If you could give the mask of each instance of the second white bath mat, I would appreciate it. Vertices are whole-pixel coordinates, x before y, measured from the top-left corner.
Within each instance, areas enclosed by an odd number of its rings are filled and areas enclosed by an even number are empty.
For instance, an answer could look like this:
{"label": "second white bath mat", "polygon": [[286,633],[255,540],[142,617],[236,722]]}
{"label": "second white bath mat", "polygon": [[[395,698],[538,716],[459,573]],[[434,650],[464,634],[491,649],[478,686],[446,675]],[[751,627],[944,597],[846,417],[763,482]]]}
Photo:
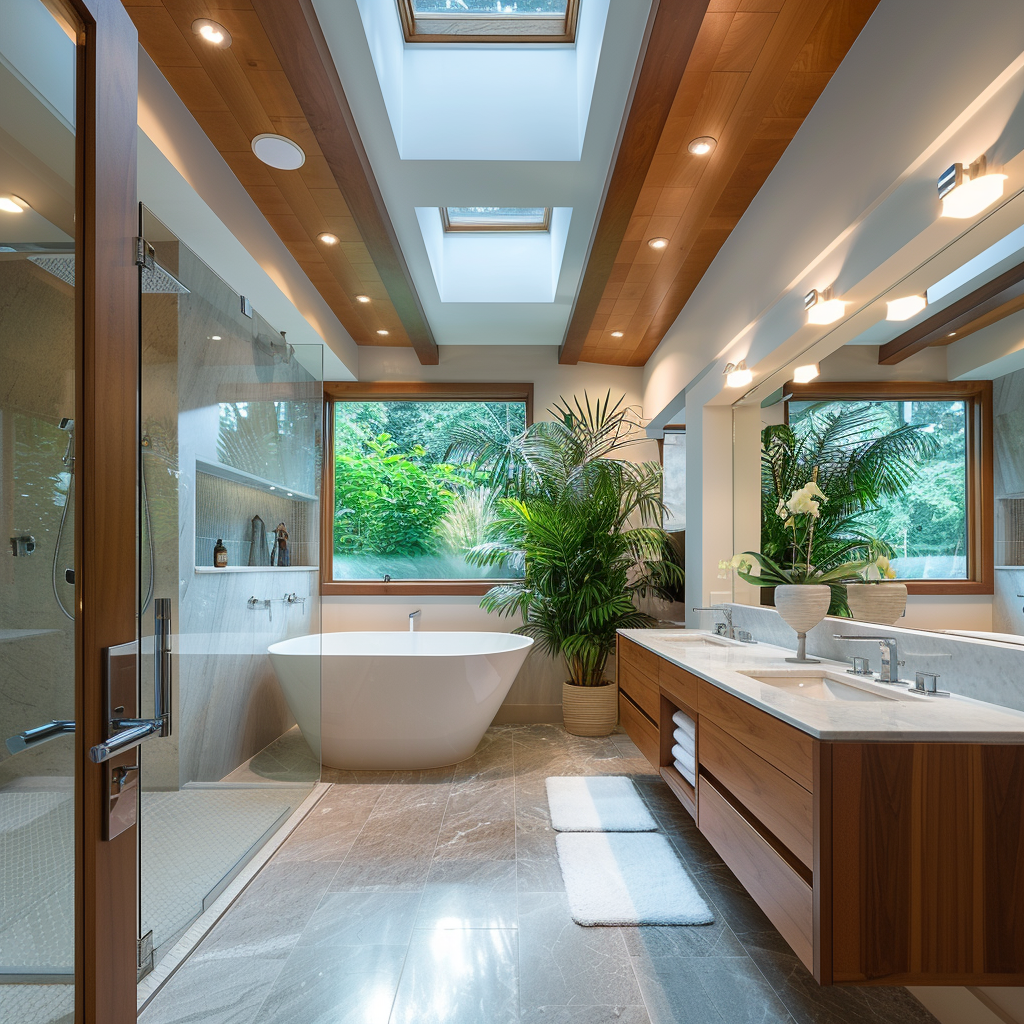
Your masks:
{"label": "second white bath mat", "polygon": [[598,776],[594,777],[550,777],[545,780],[553,828],[561,832],[636,832],[655,831],[657,824],[629,778],[624,776]]}
{"label": "second white bath mat", "polygon": [[701,925],[713,923],[713,916],[682,866],[676,854],[664,836],[657,834],[619,833],[562,833],[555,838],[572,919],[582,926]]}

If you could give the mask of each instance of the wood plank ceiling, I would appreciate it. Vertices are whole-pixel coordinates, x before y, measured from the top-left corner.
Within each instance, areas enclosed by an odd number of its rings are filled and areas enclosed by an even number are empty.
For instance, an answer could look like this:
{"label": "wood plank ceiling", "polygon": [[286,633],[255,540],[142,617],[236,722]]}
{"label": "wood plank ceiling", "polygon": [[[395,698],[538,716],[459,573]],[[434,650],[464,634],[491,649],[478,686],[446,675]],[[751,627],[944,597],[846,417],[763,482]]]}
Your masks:
{"label": "wood plank ceiling", "polygon": [[[123,0],[138,30],[141,43],[354,340],[361,345],[409,346],[413,341],[384,283],[357,219],[350,209],[260,19],[249,0],[214,0],[213,5],[197,0]],[[306,153],[305,163],[296,171],[279,171],[260,162],[251,150],[251,138],[264,133],[278,133],[295,141]],[[212,19],[227,28],[233,39],[227,50],[208,45],[192,32],[192,22],[199,18]],[[341,242],[327,247],[316,238],[322,232],[334,233]],[[368,295],[370,303],[356,302],[356,295]]]}
{"label": "wood plank ceiling", "polygon": [[[627,226],[614,240],[601,242],[600,223],[579,294],[602,287],[597,307],[577,301],[560,356],[561,363],[590,362],[642,366],[657,346],[784,151],[868,19],[879,0],[711,0]],[[719,142],[710,155],[702,157],[688,153],[689,141],[707,135]],[[669,245],[659,252],[646,245],[651,237],[667,237]],[[600,219],[622,217],[622,211],[609,209],[611,190]],[[600,245],[615,245],[613,262],[599,252]],[[634,107],[628,118],[642,116]],[[630,156],[620,151],[619,163]]]}

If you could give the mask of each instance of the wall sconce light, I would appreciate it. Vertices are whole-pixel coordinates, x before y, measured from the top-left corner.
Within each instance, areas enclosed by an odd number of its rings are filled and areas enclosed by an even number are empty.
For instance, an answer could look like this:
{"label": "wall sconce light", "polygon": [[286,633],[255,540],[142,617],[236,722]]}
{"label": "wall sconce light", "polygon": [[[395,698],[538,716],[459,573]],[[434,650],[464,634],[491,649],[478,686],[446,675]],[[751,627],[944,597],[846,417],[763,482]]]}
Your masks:
{"label": "wall sconce light", "polygon": [[844,316],[846,303],[833,297],[833,290],[830,286],[822,291],[815,289],[810,291],[804,298],[804,304],[807,315],[807,323],[814,325],[830,325]]}
{"label": "wall sconce light", "polygon": [[813,363],[796,367],[793,374],[793,382],[800,384],[807,383],[818,377],[821,372],[817,363]]}
{"label": "wall sconce light", "polygon": [[886,302],[887,311],[886,320],[891,321],[905,321],[927,307],[927,298],[922,295],[911,295]]}
{"label": "wall sconce light", "polygon": [[942,215],[958,219],[965,219],[973,217],[999,199],[1003,193],[1005,174],[988,173],[987,159],[984,155],[966,168],[960,163],[955,163],[940,176],[937,183],[938,195],[942,202]]}
{"label": "wall sconce light", "polygon": [[752,371],[748,369],[744,360],[741,360],[737,363],[728,363],[723,372],[726,376],[726,380],[727,386],[736,388],[749,385],[752,381]]}

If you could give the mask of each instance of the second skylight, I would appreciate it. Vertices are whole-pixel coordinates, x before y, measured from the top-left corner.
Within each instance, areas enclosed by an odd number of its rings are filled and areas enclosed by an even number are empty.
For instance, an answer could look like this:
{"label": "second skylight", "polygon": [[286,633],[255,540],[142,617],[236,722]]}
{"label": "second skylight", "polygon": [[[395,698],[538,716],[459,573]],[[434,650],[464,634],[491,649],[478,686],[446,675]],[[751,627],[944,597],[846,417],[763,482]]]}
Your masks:
{"label": "second skylight", "polygon": [[551,208],[496,208],[474,207],[443,207],[440,212],[445,231],[466,231],[485,232],[508,231],[546,231],[550,228]]}

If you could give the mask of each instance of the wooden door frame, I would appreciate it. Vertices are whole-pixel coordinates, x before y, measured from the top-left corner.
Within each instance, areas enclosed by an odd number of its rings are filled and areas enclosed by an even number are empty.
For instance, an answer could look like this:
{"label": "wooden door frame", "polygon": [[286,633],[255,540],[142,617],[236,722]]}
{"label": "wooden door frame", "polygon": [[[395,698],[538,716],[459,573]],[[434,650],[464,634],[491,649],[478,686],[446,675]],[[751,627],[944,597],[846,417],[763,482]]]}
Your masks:
{"label": "wooden door frame", "polygon": [[84,26],[78,41],[78,112],[76,128],[76,377],[75,630],[75,765],[75,1019],[78,1024],[127,1024],[136,1020],[137,902],[137,827],[108,842],[103,840],[105,770],[88,759],[88,749],[105,738],[102,650],[137,638],[137,483],[139,467],[139,301],[133,242],[137,232],[137,136],[138,40],[136,31],[120,0],[63,0]]}

